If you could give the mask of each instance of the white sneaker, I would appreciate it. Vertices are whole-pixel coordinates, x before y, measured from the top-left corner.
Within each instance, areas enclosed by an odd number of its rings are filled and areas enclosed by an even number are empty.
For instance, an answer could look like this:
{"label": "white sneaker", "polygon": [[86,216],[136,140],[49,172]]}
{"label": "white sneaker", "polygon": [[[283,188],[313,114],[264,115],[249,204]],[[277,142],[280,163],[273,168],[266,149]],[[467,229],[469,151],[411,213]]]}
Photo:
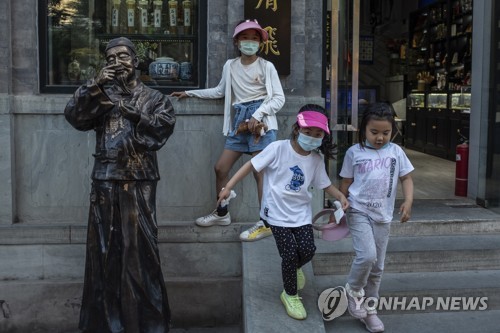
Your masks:
{"label": "white sneaker", "polygon": [[359,319],[363,319],[367,317],[367,311],[363,304],[362,299],[365,296],[363,288],[359,291],[355,291],[351,289],[350,285],[347,283],[345,288],[347,296],[348,304],[348,311],[350,314],[352,316]]}
{"label": "white sneaker", "polygon": [[231,219],[229,211],[226,215],[222,216],[218,216],[217,212],[215,209],[213,212],[208,215],[199,218],[195,220],[196,225],[203,227],[213,226],[214,225],[218,225],[225,226],[230,224],[231,223]]}
{"label": "white sneaker", "polygon": [[366,318],[360,320],[365,326],[368,331],[374,333],[384,332],[385,328],[383,323],[377,315],[376,310],[375,313],[368,313]]}
{"label": "white sneaker", "polygon": [[240,234],[240,240],[243,241],[256,241],[258,240],[272,235],[272,233],[271,228],[265,226],[264,222],[261,220],[249,229],[245,231]]}

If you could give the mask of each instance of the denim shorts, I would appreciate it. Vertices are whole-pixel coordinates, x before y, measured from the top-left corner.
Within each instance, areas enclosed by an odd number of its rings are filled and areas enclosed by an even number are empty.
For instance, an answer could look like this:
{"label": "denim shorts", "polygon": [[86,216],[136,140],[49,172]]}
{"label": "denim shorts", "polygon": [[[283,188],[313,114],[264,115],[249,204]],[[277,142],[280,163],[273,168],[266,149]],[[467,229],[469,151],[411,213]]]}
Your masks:
{"label": "denim shorts", "polygon": [[245,153],[252,153],[261,151],[272,142],[276,141],[277,135],[277,130],[269,130],[255,143],[255,136],[250,133],[241,133],[236,135],[234,134],[240,123],[251,118],[253,114],[263,102],[263,100],[257,100],[233,105],[235,112],[233,123],[233,129],[226,138],[226,142],[224,148],[233,151]]}

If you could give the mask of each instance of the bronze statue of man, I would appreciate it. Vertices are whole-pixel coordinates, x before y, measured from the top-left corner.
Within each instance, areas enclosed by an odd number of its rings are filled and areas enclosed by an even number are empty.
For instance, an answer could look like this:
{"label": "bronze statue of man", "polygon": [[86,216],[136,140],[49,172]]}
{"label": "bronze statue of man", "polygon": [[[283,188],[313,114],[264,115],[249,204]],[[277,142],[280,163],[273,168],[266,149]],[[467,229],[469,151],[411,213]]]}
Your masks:
{"label": "bronze statue of man", "polygon": [[169,331],[170,311],[160,261],[157,239],[156,200],[156,188],[159,177],[156,151],[162,147],[173,132],[175,123],[175,114],[171,103],[167,96],[144,85],[137,77],[135,72],[138,62],[134,45],[129,39],[121,37],[109,41],[105,50],[107,64],[95,77],[78,88],[65,108],[65,118],[75,129],[82,131],[94,130],[96,134],[95,160],[92,176],[84,285],[79,326],[85,333],[161,333]]}

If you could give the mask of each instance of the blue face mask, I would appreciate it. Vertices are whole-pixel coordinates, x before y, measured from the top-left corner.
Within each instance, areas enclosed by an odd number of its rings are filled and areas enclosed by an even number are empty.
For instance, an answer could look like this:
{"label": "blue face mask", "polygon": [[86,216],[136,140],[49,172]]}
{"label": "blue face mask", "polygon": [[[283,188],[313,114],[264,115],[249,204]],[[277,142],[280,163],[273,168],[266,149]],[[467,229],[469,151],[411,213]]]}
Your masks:
{"label": "blue face mask", "polygon": [[299,133],[297,141],[301,148],[306,151],[311,151],[320,147],[322,143],[323,138],[316,138],[300,133]]}
{"label": "blue face mask", "polygon": [[256,54],[259,49],[260,44],[258,43],[260,42],[245,40],[239,42],[239,50],[244,54],[248,56],[251,56]]}
{"label": "blue face mask", "polygon": [[[372,149],[378,149],[376,148],[367,141],[369,140],[365,140],[365,146]],[[387,143],[380,148],[380,149],[384,149],[388,147],[390,142]]]}

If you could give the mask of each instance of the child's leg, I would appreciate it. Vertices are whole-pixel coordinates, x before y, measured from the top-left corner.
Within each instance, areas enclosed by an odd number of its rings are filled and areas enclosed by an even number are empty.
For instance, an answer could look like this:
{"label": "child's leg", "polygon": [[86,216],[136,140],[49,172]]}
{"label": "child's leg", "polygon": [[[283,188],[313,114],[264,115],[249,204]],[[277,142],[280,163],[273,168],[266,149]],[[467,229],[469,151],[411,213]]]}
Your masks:
{"label": "child's leg", "polygon": [[297,247],[291,228],[281,227],[271,225],[271,229],[274,236],[279,253],[282,260],[282,278],[285,292],[289,295],[297,295],[297,277],[296,275],[298,258]]}
{"label": "child's leg", "polygon": [[291,228],[272,226],[271,224],[271,229],[275,239],[279,253],[282,259],[282,275],[285,292],[289,295],[297,295],[297,269],[299,268],[311,260],[314,255],[316,248],[314,244],[314,237],[311,225],[308,225],[296,228]]}
{"label": "child's leg", "polygon": [[298,255],[298,259],[297,268],[300,268],[310,261],[311,261],[316,251],[316,247],[314,241],[314,235],[312,225],[308,224],[297,228],[292,228],[292,231],[295,237],[295,240],[297,244]]}
{"label": "child's leg", "polygon": [[377,259],[370,272],[365,289],[365,297],[374,297],[379,298],[379,291],[381,279],[384,268],[385,256],[390,233],[390,223],[378,223],[376,222],[372,224],[373,233],[376,247],[377,255]]}
{"label": "child's leg", "polygon": [[355,257],[352,263],[347,282],[353,291],[358,292],[362,290],[366,285],[371,270],[377,259],[377,251],[372,226],[372,221],[369,216],[355,209],[351,208],[348,213],[348,218],[347,220],[352,238],[353,246],[355,253]]}

